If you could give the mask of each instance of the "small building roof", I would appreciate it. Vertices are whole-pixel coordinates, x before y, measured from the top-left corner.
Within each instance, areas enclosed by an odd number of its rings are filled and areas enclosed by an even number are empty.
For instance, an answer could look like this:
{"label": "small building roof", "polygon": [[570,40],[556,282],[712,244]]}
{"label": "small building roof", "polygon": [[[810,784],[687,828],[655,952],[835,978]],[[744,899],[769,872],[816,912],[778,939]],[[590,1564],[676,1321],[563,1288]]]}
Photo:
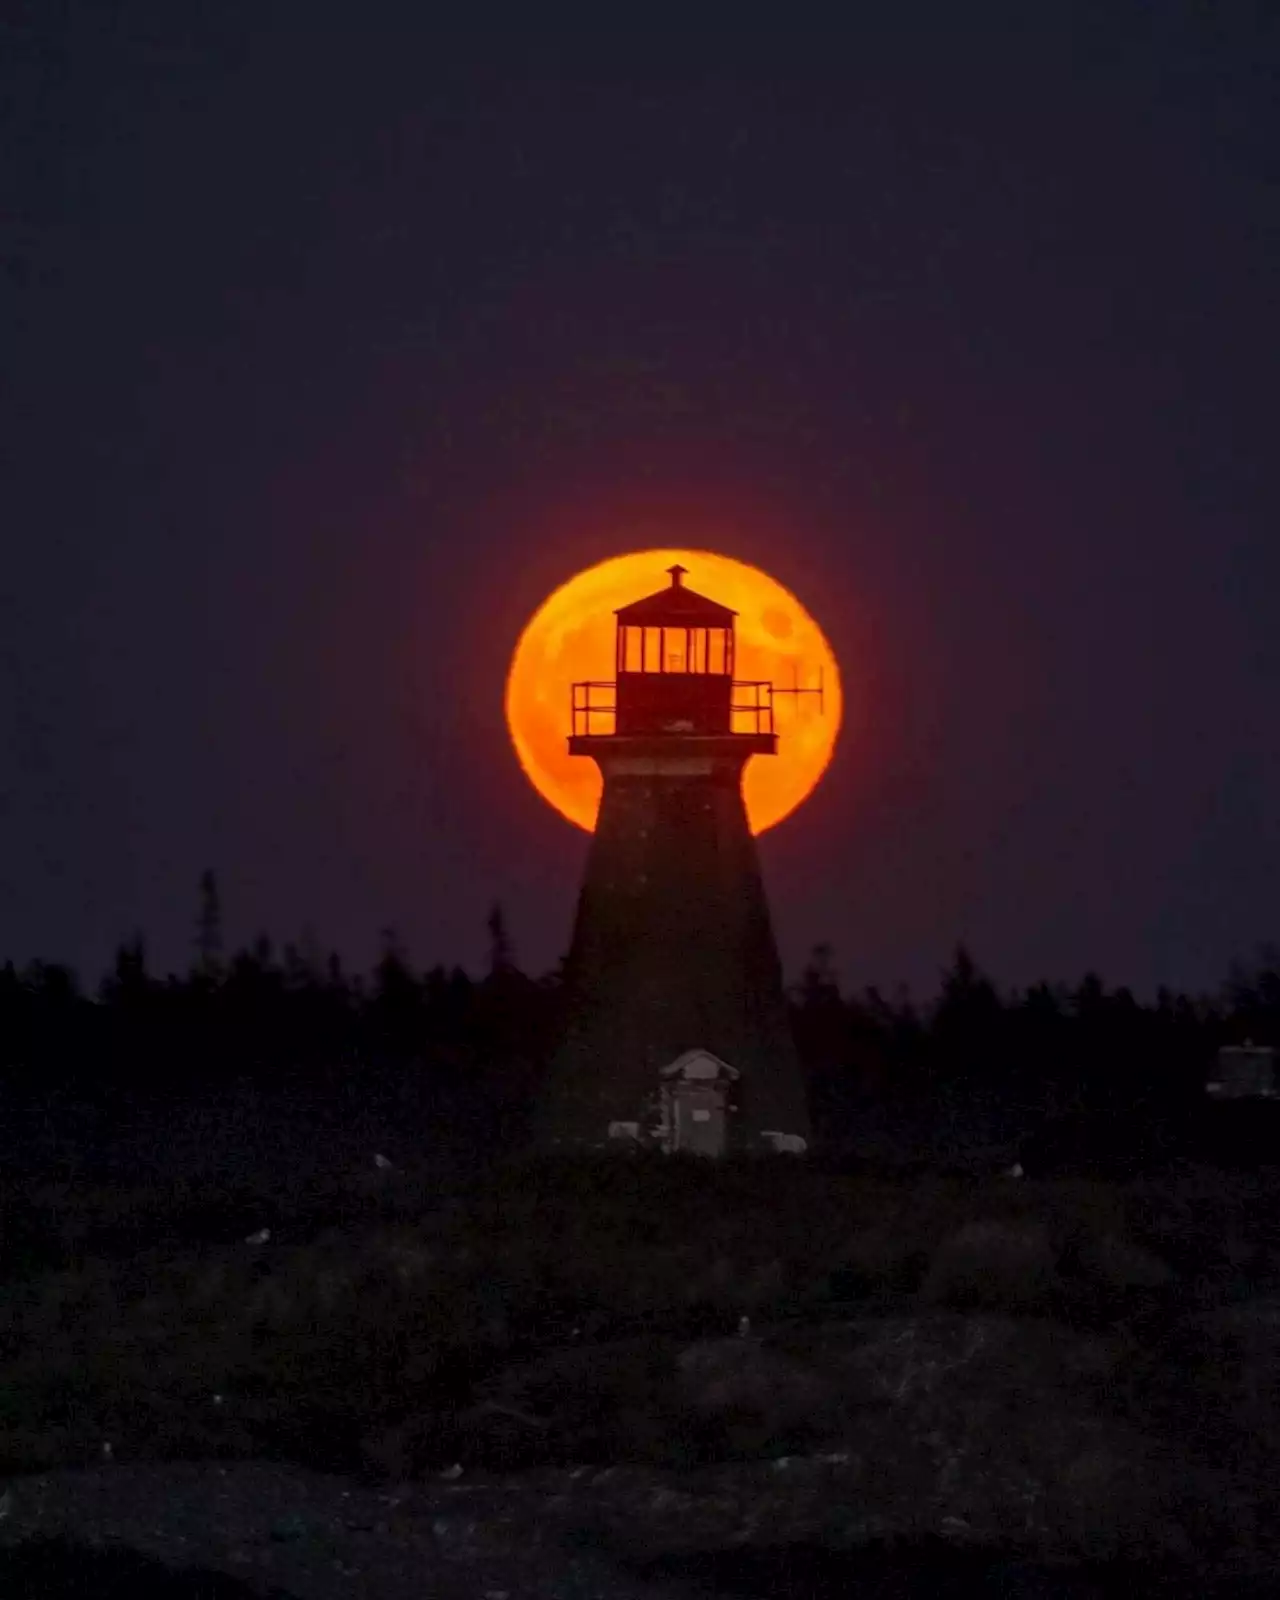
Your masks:
{"label": "small building roof", "polygon": [[661,1078],[678,1077],[695,1080],[708,1080],[723,1076],[737,1080],[741,1075],[737,1069],[706,1049],[695,1048],[685,1052],[675,1060],[659,1070]]}
{"label": "small building roof", "polygon": [[730,627],[737,612],[685,587],[682,580],[687,569],[677,564],[668,569],[672,580],[670,586],[614,611],[620,625],[630,625],[687,627],[691,626]]}

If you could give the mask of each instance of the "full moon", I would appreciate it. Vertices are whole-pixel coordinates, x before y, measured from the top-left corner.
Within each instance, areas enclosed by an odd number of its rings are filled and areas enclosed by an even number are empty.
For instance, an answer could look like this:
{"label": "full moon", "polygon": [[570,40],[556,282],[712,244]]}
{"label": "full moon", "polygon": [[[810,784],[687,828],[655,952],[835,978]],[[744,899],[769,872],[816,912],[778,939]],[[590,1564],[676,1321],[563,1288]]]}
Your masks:
{"label": "full moon", "polygon": [[[830,760],[842,719],[842,692],[836,659],[820,628],[796,597],[763,571],[723,555],[692,549],[655,549],[613,557],[576,575],[554,591],[530,619],[519,640],[507,675],[505,715],[518,760],[537,792],[567,819],[588,832],[594,829],[603,782],[594,760],[568,755],[572,683],[615,678],[615,610],[667,586],[666,569],[677,562],[687,569],[686,586],[737,611],[735,679],[766,680],[774,685],[774,725],[778,738],[777,755],[752,757],[745,770],[743,791],[751,832],[760,834],[792,813],[814,788]],[[819,688],[823,694],[777,692]]]}

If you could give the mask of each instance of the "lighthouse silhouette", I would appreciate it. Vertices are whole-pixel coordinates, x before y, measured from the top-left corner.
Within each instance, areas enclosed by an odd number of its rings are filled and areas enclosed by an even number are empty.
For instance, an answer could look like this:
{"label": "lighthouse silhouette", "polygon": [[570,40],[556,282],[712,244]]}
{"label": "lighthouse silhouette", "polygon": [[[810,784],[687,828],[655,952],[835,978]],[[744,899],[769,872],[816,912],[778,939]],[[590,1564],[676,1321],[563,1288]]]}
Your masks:
{"label": "lighthouse silhouette", "polygon": [[566,972],[567,1025],[534,1116],[535,1143],[548,1150],[629,1149],[638,1145],[711,1156],[774,1150],[802,1153],[810,1139],[809,1118],[762,878],[741,792],[747,761],[776,754],[772,683],[735,679],[735,611],[685,586],[686,568],[669,567],[670,585],[617,610],[615,679],[573,684],[570,753],[598,762],[604,790],[582,885]]}

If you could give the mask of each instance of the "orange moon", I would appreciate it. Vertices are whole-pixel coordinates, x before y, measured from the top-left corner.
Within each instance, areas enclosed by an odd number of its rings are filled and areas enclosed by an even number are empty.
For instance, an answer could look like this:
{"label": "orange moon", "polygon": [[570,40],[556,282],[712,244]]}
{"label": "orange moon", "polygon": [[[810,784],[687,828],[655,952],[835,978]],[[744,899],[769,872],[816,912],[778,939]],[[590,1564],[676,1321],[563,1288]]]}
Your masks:
{"label": "orange moon", "polygon": [[812,791],[830,761],[842,718],[842,691],[836,659],[821,629],[797,598],[763,571],[731,558],[701,549],[651,549],[614,557],[579,573],[554,591],[531,618],[519,639],[508,673],[505,698],[506,719],[519,762],[535,789],[566,818],[588,832],[594,829],[602,787],[600,772],[592,759],[568,755],[572,683],[584,680],[612,680],[615,676],[615,610],[669,585],[666,569],[678,562],[687,569],[686,586],[737,611],[735,679],[771,681],[776,690],[822,686],[823,696],[774,694],[774,724],[778,737],[777,755],[752,757],[743,776],[744,799],[752,832],[759,835],[793,812]]}

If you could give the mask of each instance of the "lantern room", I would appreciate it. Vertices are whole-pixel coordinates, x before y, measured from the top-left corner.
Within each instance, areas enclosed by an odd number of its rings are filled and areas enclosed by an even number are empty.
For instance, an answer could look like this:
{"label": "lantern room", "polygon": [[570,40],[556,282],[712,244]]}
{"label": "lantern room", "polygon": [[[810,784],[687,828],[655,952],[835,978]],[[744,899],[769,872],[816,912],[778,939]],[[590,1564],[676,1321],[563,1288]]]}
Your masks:
{"label": "lantern room", "polygon": [[617,610],[616,675],[616,731],[619,735],[670,732],[717,734],[730,732],[734,652],[734,611],[683,586],[685,569],[678,564],[669,569],[670,587]]}
{"label": "lantern room", "polygon": [[684,586],[685,568],[677,564],[668,569],[670,586],[616,610],[615,681],[574,684],[572,749],[580,749],[578,740],[641,736],[750,737],[764,753],[773,753],[771,684],[735,680],[735,611]]}

